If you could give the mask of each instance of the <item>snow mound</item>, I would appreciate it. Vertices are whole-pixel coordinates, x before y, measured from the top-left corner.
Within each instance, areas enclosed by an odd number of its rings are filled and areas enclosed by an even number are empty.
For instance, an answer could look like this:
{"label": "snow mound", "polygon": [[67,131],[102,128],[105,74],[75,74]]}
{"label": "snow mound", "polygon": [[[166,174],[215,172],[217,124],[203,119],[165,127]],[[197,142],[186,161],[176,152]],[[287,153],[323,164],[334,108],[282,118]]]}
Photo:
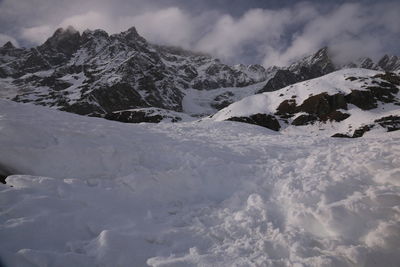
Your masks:
{"label": "snow mound", "polygon": [[[321,77],[291,85],[277,91],[264,93],[250,96],[232,104],[213,115],[212,120],[221,121],[239,118],[248,118],[254,115],[261,114],[271,115],[281,127],[281,132],[292,135],[308,133],[308,134],[330,136],[337,133],[350,136],[359,128],[371,125],[376,125],[374,131],[381,131],[378,120],[392,118],[400,121],[400,85],[398,80],[400,76],[371,70],[355,68],[340,70]],[[262,123],[253,123],[260,125]],[[398,128],[397,124],[394,128]]]}
{"label": "snow mound", "polygon": [[361,86],[365,85],[362,80],[357,81],[353,81],[347,78],[355,76],[373,76],[382,72],[364,69],[343,69],[318,78],[309,80],[304,82],[300,82],[295,84],[273,92],[268,92],[256,95],[250,96],[241,100],[222,110],[212,117],[217,121],[222,121],[234,116],[245,116],[258,113],[275,113],[279,105],[282,101],[291,99],[295,97],[296,103],[300,105],[311,95],[317,95],[323,93],[327,93],[330,95],[341,93],[348,94],[353,89],[363,90]]}
{"label": "snow mound", "polygon": [[0,185],[0,262],[6,266],[179,266],[396,266],[400,261],[400,137],[396,132],[359,139],[337,139],[299,135],[290,137],[256,126],[226,122],[203,121],[169,124],[126,124],[64,113],[35,106],[19,104],[0,100],[0,171],[9,176],[5,185]]}

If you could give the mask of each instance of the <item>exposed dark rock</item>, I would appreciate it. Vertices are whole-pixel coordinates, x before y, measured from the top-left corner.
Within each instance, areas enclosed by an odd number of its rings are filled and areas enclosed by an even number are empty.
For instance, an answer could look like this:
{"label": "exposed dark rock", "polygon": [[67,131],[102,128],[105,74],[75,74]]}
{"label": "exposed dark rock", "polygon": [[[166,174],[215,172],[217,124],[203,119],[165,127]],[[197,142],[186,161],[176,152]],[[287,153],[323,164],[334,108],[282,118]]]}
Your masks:
{"label": "exposed dark rock", "polygon": [[6,184],[6,178],[8,177],[0,174],[0,183],[5,184]]}
{"label": "exposed dark rock", "polygon": [[142,98],[140,94],[132,88],[130,84],[122,83],[118,83],[108,88],[100,89],[93,92],[91,94],[97,101],[100,105],[100,106],[104,108],[106,113],[109,113],[117,110],[134,108],[138,106],[147,106],[146,102]]}
{"label": "exposed dark rock", "polygon": [[351,138],[353,137],[346,134],[338,133],[335,134],[330,137],[345,138]]}
{"label": "exposed dark rock", "polygon": [[272,115],[270,115],[258,113],[259,114],[255,114],[248,117],[232,117],[227,120],[232,121],[247,123],[256,125],[264,127],[278,132],[281,127],[277,119]]}
{"label": "exposed dark rock", "polygon": [[277,109],[276,115],[280,115],[282,117],[289,118],[287,117],[292,117],[297,111],[296,101],[293,99],[289,99],[291,100],[285,100],[282,102],[280,104]]}
{"label": "exposed dark rock", "polygon": [[106,119],[118,121],[128,123],[139,123],[143,122],[152,123],[158,123],[165,119],[167,119],[173,122],[179,122],[183,118],[178,115],[165,110],[154,108],[148,108],[150,109],[127,110],[117,111],[107,114],[103,117]]}
{"label": "exposed dark rock", "polygon": [[288,70],[278,70],[273,78],[270,79],[264,87],[264,88],[259,91],[258,92],[258,93],[269,92],[275,91],[300,81],[300,80],[295,74]]}
{"label": "exposed dark rock", "polygon": [[384,80],[392,84],[394,84],[400,86],[400,76],[395,74],[391,72],[387,72],[383,74],[378,74],[372,77],[375,78],[379,78]]}
{"label": "exposed dark rock", "polygon": [[355,77],[350,76],[352,77],[348,77],[344,80],[355,81],[359,79]]}
{"label": "exposed dark rock", "polygon": [[5,166],[0,163],[0,183],[6,184],[6,178],[11,175],[17,173],[16,171],[9,168]]}
{"label": "exposed dark rock", "polygon": [[330,113],[324,118],[322,119],[333,121],[339,122],[344,120],[351,116],[350,115],[350,114],[339,112],[341,111],[334,111]]}
{"label": "exposed dark rock", "polygon": [[299,116],[293,120],[292,125],[298,126],[311,124],[318,120],[318,117],[317,117],[313,115],[306,115],[304,114]]}
{"label": "exposed dark rock", "polygon": [[384,117],[376,120],[374,122],[387,129],[389,133],[390,132],[393,131],[400,130],[400,116],[395,116],[391,115],[391,116]]}
{"label": "exposed dark rock", "polygon": [[339,133],[332,136],[333,137],[340,137],[357,138],[361,137],[367,132],[374,128],[377,124],[384,128],[386,128],[388,132],[400,130],[400,116],[395,116],[391,115],[391,116],[384,117],[376,120],[372,123],[367,125],[364,125],[355,130],[352,136],[344,135],[346,134],[341,134]]}
{"label": "exposed dark rock", "polygon": [[[77,114],[81,115],[85,115],[97,117],[101,117],[103,113],[104,115],[104,110],[93,102],[89,101],[85,102],[81,101],[83,102],[72,103],[74,104],[65,103],[61,109],[60,107],[60,110]],[[87,99],[91,99],[90,95]]]}
{"label": "exposed dark rock", "polygon": [[392,87],[389,89],[382,86],[386,86],[386,84],[381,84],[381,86],[380,87],[376,86],[367,87],[368,90],[370,90],[375,99],[385,103],[390,103],[394,102],[395,98],[395,94],[399,91],[398,90],[396,87]]}
{"label": "exposed dark rock", "polygon": [[72,84],[69,83],[57,78],[53,76],[49,76],[51,77],[39,78],[38,81],[39,79],[38,85],[52,87],[53,90],[60,91],[65,89],[71,86]]}
{"label": "exposed dark rock", "polygon": [[347,109],[347,104],[345,98],[345,96],[341,94],[329,95],[326,93],[322,93],[314,96],[311,96],[304,101],[297,109],[298,113],[300,111],[316,115],[319,117],[326,117],[332,112],[336,111],[338,109]]}
{"label": "exposed dark rock", "polygon": [[370,91],[352,90],[351,93],[345,96],[347,102],[353,104],[361,109],[366,110],[368,110],[373,109],[377,107],[377,104],[373,94]]}
{"label": "exposed dark rock", "polygon": [[275,115],[277,115],[284,119],[286,119],[294,116],[295,113],[303,112],[307,113],[296,118],[292,123],[294,125],[304,125],[312,123],[317,120],[324,121],[330,120],[335,121],[341,121],[349,117],[349,114],[342,113],[337,109],[347,109],[347,105],[345,97],[343,94],[328,95],[327,93],[323,93],[313,96],[311,96],[304,101],[300,106],[297,106],[295,99],[284,100],[278,107]]}
{"label": "exposed dark rock", "polygon": [[[373,128],[378,124],[382,127],[387,129],[388,132],[399,130],[400,130],[400,116],[395,116],[391,115],[391,116],[384,117],[376,120],[372,123],[367,125],[364,125],[355,130],[351,138],[357,138],[362,137],[365,133],[369,131]],[[338,134],[333,135],[332,137],[346,137],[350,138],[350,136],[343,134],[338,133]]]}
{"label": "exposed dark rock", "polygon": [[143,122],[154,123],[158,123],[162,121],[163,119],[164,118],[160,115],[148,115],[146,112],[142,111],[121,111],[123,112],[118,112],[106,114],[105,118],[111,120],[113,120],[128,123],[139,123]]}
{"label": "exposed dark rock", "polygon": [[367,132],[371,130],[374,126],[372,125],[364,125],[366,126],[362,126],[354,131],[352,138],[356,138],[361,137]]}

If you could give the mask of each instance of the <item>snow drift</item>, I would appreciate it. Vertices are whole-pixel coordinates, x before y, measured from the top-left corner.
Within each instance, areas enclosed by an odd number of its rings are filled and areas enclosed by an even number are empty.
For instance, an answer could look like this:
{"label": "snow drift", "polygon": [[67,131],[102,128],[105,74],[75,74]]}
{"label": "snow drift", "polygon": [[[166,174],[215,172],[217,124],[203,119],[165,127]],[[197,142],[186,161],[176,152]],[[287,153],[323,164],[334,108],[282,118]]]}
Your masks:
{"label": "snow drift", "polygon": [[371,135],[358,139],[337,139],[308,135],[289,136],[252,125],[207,120],[173,124],[142,124],[132,125],[64,113],[40,107],[0,100],[0,166],[7,178],[7,184],[0,186],[0,260],[6,266],[160,266],[396,266],[400,261],[400,137],[398,132]]}

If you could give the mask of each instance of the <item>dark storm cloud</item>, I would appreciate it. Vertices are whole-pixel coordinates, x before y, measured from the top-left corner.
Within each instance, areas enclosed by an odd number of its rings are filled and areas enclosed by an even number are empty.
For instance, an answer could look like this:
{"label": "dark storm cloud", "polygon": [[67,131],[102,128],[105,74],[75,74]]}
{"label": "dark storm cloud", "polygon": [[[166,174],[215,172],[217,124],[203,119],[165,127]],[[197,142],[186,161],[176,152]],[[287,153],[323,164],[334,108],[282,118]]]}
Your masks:
{"label": "dark storm cloud", "polygon": [[400,8],[398,1],[382,1],[376,2],[368,0],[354,2],[325,0],[304,2],[289,0],[202,0],[152,0],[85,0],[0,0],[0,43],[10,40],[23,45],[31,45],[41,43],[52,34],[57,27],[72,25],[80,30],[101,28],[111,33],[119,32],[135,25],[139,32],[151,42],[173,45],[209,53],[231,63],[261,63],[265,65],[283,65],[302,55],[310,53],[328,44],[336,55],[336,61],[343,62],[363,56],[379,57],[386,52],[399,54],[400,19],[398,15]]}

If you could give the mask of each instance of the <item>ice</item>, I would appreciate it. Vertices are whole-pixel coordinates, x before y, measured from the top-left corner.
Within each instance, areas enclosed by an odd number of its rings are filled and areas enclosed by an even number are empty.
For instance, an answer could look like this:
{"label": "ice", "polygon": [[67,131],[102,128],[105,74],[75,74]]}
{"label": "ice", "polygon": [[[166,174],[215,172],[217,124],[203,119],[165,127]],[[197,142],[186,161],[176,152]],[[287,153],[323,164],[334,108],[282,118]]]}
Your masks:
{"label": "ice", "polygon": [[276,266],[397,266],[400,261],[400,159],[400,136],[398,132],[368,135],[358,139],[338,139],[308,134],[289,135],[248,124],[207,120],[170,124],[126,124],[64,113],[46,108],[0,100],[0,174],[8,176],[6,185],[0,185],[0,258],[3,266]]}

